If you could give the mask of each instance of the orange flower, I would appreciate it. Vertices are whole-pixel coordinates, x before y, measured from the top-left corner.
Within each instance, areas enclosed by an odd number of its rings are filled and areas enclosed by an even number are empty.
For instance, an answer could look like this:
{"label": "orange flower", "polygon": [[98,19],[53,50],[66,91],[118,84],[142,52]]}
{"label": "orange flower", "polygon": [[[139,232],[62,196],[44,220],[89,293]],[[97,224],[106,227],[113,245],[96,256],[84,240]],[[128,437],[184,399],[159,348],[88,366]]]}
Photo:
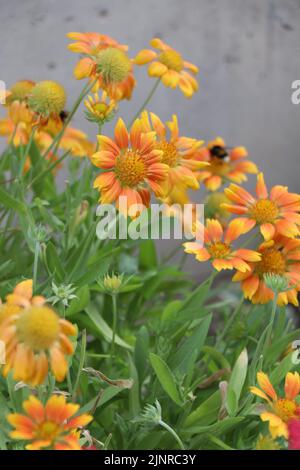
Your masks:
{"label": "orange flower", "polygon": [[2,372],[5,378],[12,369],[14,379],[35,386],[43,383],[48,372],[49,362],[55,378],[59,381],[64,380],[68,367],[65,355],[73,354],[73,346],[68,337],[76,335],[76,328],[69,322],[61,318],[49,307],[45,305],[45,298],[41,296],[32,296],[32,281],[28,280],[17,285],[12,294],[7,295],[5,309],[0,324],[0,340],[4,342],[6,351],[6,364],[2,367]]}
{"label": "orange flower", "polygon": [[165,86],[172,88],[179,87],[185,96],[189,98],[198,90],[198,81],[192,76],[198,73],[198,68],[193,64],[184,60],[179,52],[178,52],[166,44],[159,38],[155,38],[150,41],[150,45],[154,48],[159,50],[159,53],[152,50],[145,49],[140,51],[134,59],[135,64],[142,65],[150,63],[148,70],[148,74],[153,77],[159,77]]}
{"label": "orange flower", "polygon": [[15,429],[10,432],[10,437],[14,439],[21,440],[30,441],[30,444],[26,445],[26,450],[81,450],[78,435],[78,428],[84,427],[91,422],[92,418],[89,414],[78,414],[79,405],[72,403],[66,403],[66,397],[54,395],[50,397],[45,406],[35,396],[31,395],[27,400],[23,402],[23,407],[25,414],[14,413],[7,416],[8,421]]}
{"label": "orange flower", "polygon": [[291,239],[277,235],[274,240],[262,244],[258,249],[261,254],[261,260],[255,263],[250,264],[251,271],[244,273],[236,273],[233,278],[233,282],[241,282],[241,286],[245,296],[255,304],[263,304],[268,302],[274,298],[274,292],[265,284],[264,275],[269,274],[273,274],[283,276],[287,279],[290,289],[284,292],[278,293],[278,305],[285,305],[289,303],[298,306],[297,292],[300,284],[300,239]]}
{"label": "orange flower", "polygon": [[[142,128],[144,132],[150,132],[154,129],[157,138],[156,149],[162,150],[162,163],[166,164],[169,168],[168,172],[168,176],[165,182],[165,194],[171,203],[176,202],[181,202],[182,196],[187,188],[198,189],[199,185],[196,176],[196,171],[210,164],[197,161],[194,157],[198,148],[202,145],[203,141],[181,136],[179,134],[178,120],[176,115],[172,115],[172,120],[167,122],[165,126],[156,114],[150,112],[151,124],[149,118],[148,114],[145,110],[141,116]],[[166,137],[168,129],[170,132],[170,138]],[[182,200],[186,201],[186,196]]]}
{"label": "orange flower", "polygon": [[103,135],[98,136],[99,150],[91,158],[94,165],[106,171],[98,176],[94,182],[94,187],[98,189],[101,193],[100,203],[111,203],[115,201],[119,208],[119,196],[127,197],[127,201],[128,207],[138,204],[149,207],[150,201],[150,193],[149,188],[151,188],[156,195],[160,195],[162,192],[161,184],[165,178],[168,170],[167,165],[161,163],[162,151],[156,149],[155,144],[155,132],[143,133],[140,121],[136,120],[132,126],[130,132],[128,132],[123,120],[119,119],[115,128],[115,140]]}
{"label": "orange flower", "polygon": [[276,231],[280,234],[290,238],[296,237],[299,233],[300,217],[300,195],[288,192],[288,188],[283,186],[274,186],[269,193],[265,184],[263,173],[260,173],[257,178],[257,187],[256,185],[257,198],[253,197],[248,191],[234,184],[225,189],[225,193],[228,198],[233,204],[224,204],[223,207],[233,213],[244,215],[248,223],[249,230],[256,225],[260,225],[260,231],[266,241],[271,240],[274,236]]}
{"label": "orange flower", "polygon": [[184,244],[185,252],[195,254],[197,260],[201,262],[211,260],[214,268],[218,271],[226,269],[236,269],[243,273],[251,270],[249,262],[259,261],[261,257],[260,253],[247,249],[240,249],[234,250],[231,243],[245,233],[246,229],[246,225],[244,221],[238,220],[234,220],[229,223],[228,228],[224,231],[219,221],[212,219],[207,219],[205,228],[200,223],[197,229],[196,240],[201,240],[201,232],[203,229],[203,236],[204,246],[199,241],[193,242],[188,242]]}
{"label": "orange flower", "polygon": [[84,54],[84,57],[79,60],[74,70],[75,77],[79,80],[84,78],[88,78],[94,82],[98,76],[97,82],[94,88],[96,92],[100,88],[104,89],[110,98],[115,100],[130,99],[135,83],[132,62],[127,55],[128,46],[122,45],[112,38],[108,36],[97,33],[84,33],[72,32],[67,34],[68,38],[77,41],[67,47],[74,52]]}
{"label": "orange flower", "polygon": [[207,147],[199,149],[197,157],[199,160],[209,162],[210,166],[206,171],[200,172],[198,176],[200,181],[203,181],[206,187],[211,191],[216,191],[228,180],[238,183],[248,180],[247,179],[246,173],[257,173],[258,169],[254,163],[248,160],[243,159],[249,155],[245,147],[235,147],[231,149],[227,148],[223,139],[218,136],[216,139],[208,143]]}
{"label": "orange flower", "polygon": [[268,408],[260,414],[262,421],[269,421],[269,429],[272,436],[274,438],[282,436],[288,439],[288,429],[287,424],[291,419],[300,417],[300,408],[295,399],[299,394],[300,390],[300,378],[297,372],[294,373],[288,372],[285,379],[285,398],[278,397],[267,375],[262,372],[257,372],[257,381],[260,388],[254,387],[250,387],[250,392],[262,398],[268,402]]}
{"label": "orange flower", "polygon": [[25,102],[13,101],[11,105],[7,109],[7,117],[0,119],[0,135],[7,137],[9,143],[12,139],[13,144],[17,147],[21,145],[25,145],[28,143],[30,134],[31,134],[33,125],[34,118],[34,114],[29,110]]}

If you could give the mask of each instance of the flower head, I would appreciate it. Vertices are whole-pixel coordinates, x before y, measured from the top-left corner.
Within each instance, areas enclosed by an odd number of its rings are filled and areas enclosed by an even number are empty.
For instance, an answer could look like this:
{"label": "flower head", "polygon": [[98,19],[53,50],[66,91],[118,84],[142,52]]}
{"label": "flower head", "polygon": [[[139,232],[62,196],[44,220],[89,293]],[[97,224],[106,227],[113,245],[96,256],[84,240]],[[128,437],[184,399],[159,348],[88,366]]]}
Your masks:
{"label": "flower head", "polygon": [[[203,230],[203,236],[204,246],[200,241],[192,242],[188,242],[184,244],[185,252],[194,254],[197,260],[201,262],[211,260],[213,267],[218,271],[226,269],[235,269],[239,272],[245,273],[251,270],[249,262],[255,262],[260,260],[261,255],[253,250],[245,249],[234,249],[232,243],[246,232],[244,221],[234,220],[229,223],[228,228],[224,231],[222,226],[219,221],[212,219],[207,219],[205,228],[198,224],[198,230]],[[200,240],[202,238],[196,234],[196,239]]]}
{"label": "flower head", "polygon": [[94,96],[89,95],[87,99],[84,102],[87,109],[86,114],[87,119],[92,122],[95,122],[101,125],[106,122],[110,120],[114,117],[114,112],[116,108],[116,104],[114,100],[108,99],[107,94],[104,90],[100,99],[98,93],[95,93]]}
{"label": "flower head", "polygon": [[110,275],[107,274],[100,282],[100,284],[106,292],[112,294],[116,294],[119,292],[123,282],[123,275],[118,275],[114,274]]}
{"label": "flower head", "polygon": [[184,60],[179,52],[169,46],[160,39],[159,38],[155,38],[150,41],[150,45],[160,52],[146,49],[140,51],[134,59],[135,64],[139,65],[150,64],[148,68],[148,74],[153,77],[159,77],[165,86],[172,88],[180,87],[179,88],[188,99],[198,90],[198,82],[194,77],[198,72],[198,68],[193,64]]}
{"label": "flower head", "polygon": [[115,128],[115,140],[103,135],[98,136],[99,150],[91,158],[94,165],[104,170],[94,181],[94,187],[98,189],[101,193],[100,203],[111,203],[116,200],[117,207],[121,209],[119,206],[119,198],[123,196],[127,198],[128,207],[138,204],[149,207],[150,199],[150,194],[149,187],[156,195],[161,194],[162,190],[161,184],[165,178],[169,167],[161,162],[162,151],[156,149],[155,140],[155,133],[151,132],[146,133],[142,132],[141,124],[139,120],[134,121],[129,133],[122,119],[119,119]]}
{"label": "flower head", "polygon": [[58,83],[50,80],[46,80],[37,83],[31,90],[28,100],[28,103],[31,110],[43,119],[47,119],[51,116],[57,117],[64,109],[66,102],[66,96],[64,88]]}
{"label": "flower head", "polygon": [[[6,297],[7,301],[5,305],[10,307],[10,312],[6,311],[0,324],[0,340],[4,342],[6,349],[6,363],[1,370],[5,377],[12,369],[14,379],[34,386],[43,383],[48,372],[49,364],[54,375],[58,381],[64,380],[68,367],[65,355],[72,355],[74,349],[69,337],[75,335],[77,330],[71,323],[59,317],[56,312],[46,305],[44,297],[38,296],[32,297],[32,281],[25,281],[17,286],[12,293]],[[14,310],[10,306],[15,306]]]}
{"label": "flower head", "polygon": [[[181,202],[182,198],[181,193],[185,194],[186,188],[196,189],[200,188],[196,176],[196,172],[200,169],[210,165],[207,163],[198,161],[194,158],[199,147],[202,145],[203,141],[197,140],[193,138],[184,137],[179,135],[179,129],[177,116],[173,114],[172,119],[164,125],[157,115],[150,113],[151,122],[148,114],[145,110],[141,116],[141,121],[143,132],[150,132],[154,130],[156,133],[156,142],[155,147],[162,152],[162,163],[166,164],[169,168],[167,177],[165,181],[165,194],[169,199],[171,203]],[[184,196],[184,201],[187,199]],[[170,134],[168,137],[168,130]]]}
{"label": "flower head", "polygon": [[106,91],[109,97],[115,100],[130,99],[135,82],[132,63],[127,54],[128,47],[120,44],[111,37],[97,33],[81,33],[73,32],[66,34],[69,38],[76,41],[68,46],[71,51],[85,55],[79,61],[76,66],[74,72],[75,77],[79,80],[84,78],[88,78],[92,81],[96,80],[95,90],[101,88]]}
{"label": "flower head", "polygon": [[26,447],[27,450],[81,450],[77,429],[85,426],[91,422],[92,416],[85,414],[78,414],[79,409],[79,405],[72,403],[67,403],[65,397],[54,395],[50,397],[45,406],[35,396],[31,395],[23,404],[24,414],[15,413],[8,415],[7,420],[14,428],[10,433],[11,438],[30,442]]}
{"label": "flower head", "polygon": [[7,137],[8,142],[12,142],[16,147],[27,144],[33,127],[34,121],[34,116],[33,112],[28,109],[27,104],[23,101],[14,101],[7,107],[7,117],[0,119],[0,136],[4,136]]}
{"label": "flower head", "polygon": [[35,82],[34,82],[30,80],[23,80],[16,82],[10,89],[10,93],[6,100],[6,104],[10,105],[12,102],[17,101],[21,102],[23,101],[27,101],[29,95],[32,89],[35,85]]}
{"label": "flower head", "polygon": [[267,375],[262,372],[258,372],[257,375],[258,388],[254,386],[250,387],[250,392],[269,402],[266,410],[262,412],[260,416],[263,421],[269,422],[269,429],[272,436],[274,438],[282,436],[288,439],[288,424],[291,419],[299,418],[300,414],[300,408],[295,399],[299,395],[300,389],[300,378],[297,372],[292,373],[288,372],[285,379],[285,397],[279,397],[273,387]]}
{"label": "flower head", "polygon": [[208,195],[204,203],[205,218],[211,218],[219,220],[223,227],[227,224],[229,219],[231,215],[222,205],[229,202],[227,198],[223,192],[212,192],[208,194]]}
{"label": "flower head", "polygon": [[296,237],[299,233],[300,217],[300,195],[288,192],[288,188],[283,186],[274,186],[269,193],[264,180],[263,174],[259,172],[256,189],[257,199],[246,190],[234,184],[225,189],[225,193],[232,204],[224,204],[224,208],[233,213],[243,215],[249,222],[249,230],[255,226],[258,225],[265,240],[271,240],[274,236],[276,231],[280,234],[290,238]]}
{"label": "flower head", "polygon": [[247,180],[246,173],[257,173],[258,169],[254,163],[244,159],[249,155],[245,147],[236,147],[230,148],[226,147],[225,141],[222,138],[218,137],[216,139],[208,143],[207,147],[200,148],[196,157],[201,161],[205,161],[210,163],[209,168],[198,175],[200,181],[203,181],[206,187],[211,191],[217,191],[227,180],[237,183],[241,183]]}
{"label": "flower head", "polygon": [[[291,239],[277,235],[273,241],[263,243],[257,250],[261,254],[261,258],[258,262],[250,263],[250,270],[246,273],[236,273],[232,280],[236,282],[241,282],[241,287],[245,296],[255,304],[259,303],[263,304],[268,302],[274,298],[274,290],[268,282],[268,276],[280,276],[277,282],[278,304],[283,305],[290,303],[298,305],[297,293],[300,285],[300,239]],[[281,282],[279,283],[281,277]]]}

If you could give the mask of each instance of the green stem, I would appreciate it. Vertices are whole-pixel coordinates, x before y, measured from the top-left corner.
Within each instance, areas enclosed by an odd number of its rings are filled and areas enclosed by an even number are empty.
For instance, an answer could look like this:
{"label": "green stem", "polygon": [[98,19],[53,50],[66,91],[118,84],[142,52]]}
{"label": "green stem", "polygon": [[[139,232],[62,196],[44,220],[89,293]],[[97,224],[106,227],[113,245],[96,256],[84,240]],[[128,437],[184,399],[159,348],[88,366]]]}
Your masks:
{"label": "green stem", "polygon": [[21,163],[18,177],[21,178],[23,173],[24,167],[26,160],[26,158],[30,150],[36,132],[36,128],[33,128],[32,132],[31,132],[29,140],[24,150],[25,151],[22,151],[21,159]]}
{"label": "green stem", "polygon": [[117,296],[118,295],[114,294],[112,296],[112,302],[113,320],[113,325],[112,327],[113,331],[111,349],[111,357],[114,357],[115,353],[115,341],[117,325]]}
{"label": "green stem", "polygon": [[274,323],[276,314],[277,307],[278,293],[274,293],[274,298],[272,302],[272,307],[270,320],[268,328],[268,330],[264,347],[263,351],[265,355],[266,350],[270,344],[273,328]]}
{"label": "green stem", "polygon": [[129,127],[130,128],[136,119],[137,119],[148,104],[152,98],[161,80],[162,79],[158,78],[150,92],[146,99],[141,106],[130,122]]}
{"label": "green stem", "polygon": [[38,241],[36,241],[35,246],[34,256],[33,273],[33,291],[34,293],[37,285],[37,280],[38,264],[40,248],[40,245]]}
{"label": "green stem", "polygon": [[244,302],[244,296],[242,296],[239,302],[229,320],[223,329],[216,343],[216,345],[217,347],[226,335],[230,329],[237,316],[239,313]]}
{"label": "green stem", "polygon": [[76,378],[73,389],[72,396],[72,401],[74,402],[76,397],[77,389],[79,384],[80,378],[85,361],[87,339],[86,330],[83,330],[82,334],[81,349],[80,355],[79,366]]}
{"label": "green stem", "polygon": [[178,444],[181,450],[185,450],[185,448],[181,440],[177,434],[168,424],[161,420],[160,419],[159,424],[165,429],[174,437]]}
{"label": "green stem", "polygon": [[60,158],[51,164],[44,170],[34,178],[33,179],[27,187],[26,189],[30,189],[33,185],[35,183],[41,179],[47,174],[51,171],[60,163],[70,154],[70,150],[67,150]]}

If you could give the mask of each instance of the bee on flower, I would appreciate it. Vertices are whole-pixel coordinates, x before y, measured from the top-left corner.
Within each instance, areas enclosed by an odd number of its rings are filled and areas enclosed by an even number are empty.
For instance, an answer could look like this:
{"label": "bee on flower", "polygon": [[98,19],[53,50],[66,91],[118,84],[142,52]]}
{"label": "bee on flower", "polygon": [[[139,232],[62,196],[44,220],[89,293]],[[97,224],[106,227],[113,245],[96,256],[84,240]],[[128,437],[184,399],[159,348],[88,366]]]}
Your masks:
{"label": "bee on flower", "polygon": [[81,450],[81,446],[79,440],[80,434],[79,429],[88,425],[92,420],[92,416],[85,414],[78,414],[80,405],[72,403],[67,403],[66,398],[62,395],[58,396],[54,395],[50,397],[44,406],[41,401],[31,394],[28,399],[23,402],[24,414],[20,413],[9,414],[7,417],[9,423],[14,429],[9,433],[12,439],[20,440],[29,442],[26,446],[26,450]]}
{"label": "bee on flower", "polygon": [[206,147],[201,147],[198,152],[197,157],[200,161],[210,162],[209,168],[204,171],[201,171],[198,176],[199,180],[203,182],[209,191],[217,191],[225,182],[230,181],[237,183],[241,183],[247,180],[247,174],[254,174],[258,172],[257,166],[249,160],[245,159],[248,155],[246,148],[241,146],[230,148],[226,146],[225,142],[221,137],[217,137],[216,139],[208,143]]}
{"label": "bee on flower", "polygon": [[[184,243],[185,252],[195,255],[196,260],[203,262],[211,260],[213,267],[218,271],[229,269],[235,269],[239,272],[244,273],[252,270],[249,263],[259,261],[261,256],[258,252],[251,250],[242,248],[238,249],[234,249],[232,244],[236,240],[248,230],[244,222],[236,219],[231,221],[225,231],[218,220],[211,219],[207,219],[204,227],[199,223],[196,229],[200,234],[196,234],[196,241]],[[203,244],[201,239],[201,231],[203,231]]]}
{"label": "bee on flower", "polygon": [[129,209],[133,205],[133,211],[130,216],[135,216],[134,207],[139,206],[149,207],[150,201],[150,190],[152,190],[156,196],[162,195],[163,189],[162,184],[166,177],[168,170],[168,166],[161,162],[162,156],[162,151],[156,148],[155,132],[143,132],[140,121],[136,119],[129,132],[124,122],[120,117],[115,127],[114,140],[104,135],[98,135],[99,151],[92,155],[91,160],[94,165],[104,171],[94,180],[94,187],[100,191],[100,203],[105,204],[115,202],[118,209],[120,208],[119,203],[120,197],[126,197]]}
{"label": "bee on flower", "polygon": [[133,73],[133,64],[127,54],[128,46],[119,44],[118,42],[109,36],[91,32],[85,33],[71,32],[66,36],[75,41],[67,47],[73,52],[82,54],[83,56],[76,65],[74,71],[75,78],[79,80],[86,78],[95,83],[94,88],[96,92],[100,88],[106,91],[109,97],[116,101],[124,99],[130,99],[135,85],[135,81]]}
{"label": "bee on flower", "polygon": [[285,397],[278,397],[276,392],[267,375],[262,372],[257,372],[257,380],[259,387],[254,386],[250,387],[251,393],[267,401],[267,405],[260,415],[262,421],[269,423],[269,430],[273,438],[282,437],[288,439],[289,436],[288,427],[290,421],[296,419],[300,419],[300,407],[296,400],[300,391],[300,378],[298,372],[288,372],[285,379],[285,383],[284,387],[285,393]]}
{"label": "bee on flower", "polygon": [[[210,165],[206,162],[200,162],[195,159],[196,152],[203,143],[202,141],[191,138],[180,136],[177,116],[173,114],[172,119],[164,125],[157,115],[150,113],[150,119],[148,114],[145,110],[141,115],[141,124],[144,132],[150,132],[154,130],[156,134],[156,149],[162,151],[162,162],[168,166],[168,174],[165,183],[164,196],[168,198],[168,203],[185,203],[189,200],[186,191],[189,188],[194,190],[199,188],[199,182],[197,181],[196,172],[200,169]],[[168,137],[168,130],[170,135]]]}
{"label": "bee on flower", "polygon": [[150,41],[150,45],[154,48],[158,50],[158,52],[148,49],[141,50],[134,59],[135,64],[140,65],[149,64],[148,71],[149,76],[159,78],[165,86],[172,88],[179,88],[188,99],[198,90],[198,83],[194,76],[198,73],[198,67],[191,63],[183,59],[181,54],[158,38],[154,38]]}
{"label": "bee on flower", "polygon": [[49,366],[56,380],[60,382],[64,380],[68,367],[65,355],[73,355],[74,349],[70,337],[77,335],[77,329],[68,321],[59,317],[55,311],[46,305],[46,299],[41,296],[32,296],[32,280],[27,280],[17,285],[13,292],[6,297],[5,309],[0,324],[0,340],[4,343],[6,351],[6,362],[1,370],[5,378],[11,370],[15,381],[22,381],[33,386],[42,384],[48,374]]}
{"label": "bee on flower", "polygon": [[277,301],[278,305],[286,305],[290,303],[296,306],[299,305],[297,296],[300,286],[300,266],[299,262],[300,256],[300,239],[293,239],[277,235],[272,240],[261,244],[257,250],[260,254],[261,258],[258,262],[250,263],[250,270],[244,273],[237,272],[233,278],[233,282],[241,282],[241,287],[245,297],[255,304],[264,304],[274,299],[274,290],[271,289],[272,285],[268,281],[268,276],[279,276],[285,280],[282,284],[281,291],[279,291]]}
{"label": "bee on flower", "polygon": [[223,207],[232,213],[242,215],[248,222],[249,230],[258,225],[262,235],[266,241],[272,240],[276,232],[286,237],[293,238],[299,235],[300,215],[300,195],[293,193],[289,193],[287,187],[276,185],[269,192],[266,186],[263,173],[259,173],[257,177],[257,183],[256,188],[257,198],[243,188],[235,184],[231,184],[225,191],[226,196],[230,200],[230,204],[224,204]]}

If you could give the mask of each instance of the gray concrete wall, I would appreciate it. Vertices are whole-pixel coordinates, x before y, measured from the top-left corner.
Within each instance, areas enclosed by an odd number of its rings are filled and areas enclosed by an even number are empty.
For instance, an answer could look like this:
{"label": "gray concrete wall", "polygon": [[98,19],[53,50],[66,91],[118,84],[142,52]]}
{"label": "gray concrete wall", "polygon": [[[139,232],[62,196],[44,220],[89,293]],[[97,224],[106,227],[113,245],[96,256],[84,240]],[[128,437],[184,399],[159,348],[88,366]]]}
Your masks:
{"label": "gray concrete wall", "polygon": [[[67,51],[65,33],[69,31],[97,31],[108,34],[129,45],[133,55],[141,48],[147,47],[148,40],[154,36],[159,36],[176,48],[189,60],[200,67],[200,90],[192,100],[186,100],[179,91],[173,91],[160,86],[150,108],[166,120],[174,112],[179,115],[182,133],[207,140],[217,134],[223,136],[229,144],[243,144],[248,148],[252,157],[266,173],[269,183],[288,184],[291,190],[299,192],[300,124],[300,106],[291,104],[291,82],[300,78],[300,36],[299,32],[300,0],[68,0],[0,0],[1,28],[0,78],[10,84],[22,78],[29,78],[37,80],[50,78],[60,81],[65,85],[71,104],[83,85],[72,78],[72,69],[77,59],[76,55]],[[131,102],[122,105],[121,114],[128,120],[153,84],[144,69],[137,69],[138,86]],[[82,112],[76,116],[76,124],[93,135],[95,128],[85,121]]]}

